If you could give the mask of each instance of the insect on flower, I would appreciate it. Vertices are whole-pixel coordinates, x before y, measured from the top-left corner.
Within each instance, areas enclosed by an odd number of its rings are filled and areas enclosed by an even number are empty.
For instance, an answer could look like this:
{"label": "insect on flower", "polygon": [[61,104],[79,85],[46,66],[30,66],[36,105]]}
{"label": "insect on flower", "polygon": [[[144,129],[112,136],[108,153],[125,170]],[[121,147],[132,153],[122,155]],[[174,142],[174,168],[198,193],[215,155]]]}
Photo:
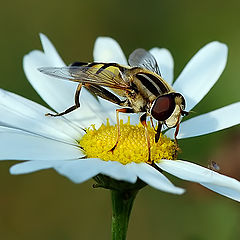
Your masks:
{"label": "insect on flower", "polygon": [[209,160],[208,168],[212,170],[217,172],[220,171],[220,167],[219,166],[216,162],[211,160],[210,162]]}
{"label": "insect on flower", "polygon": [[[148,149],[148,161],[151,162],[150,149],[150,141],[146,122],[147,116],[150,116],[151,123],[156,132],[155,137],[155,142],[158,142],[163,124],[170,128],[176,127],[175,134],[175,138],[176,144],[181,116],[189,114],[185,111],[185,98],[179,93],[175,92],[172,88],[162,77],[155,58],[147,51],[143,49],[137,49],[129,55],[129,66],[125,66],[115,63],[99,63],[95,62],[91,63],[76,62],[67,67],[45,67],[39,68],[39,71],[45,74],[62,79],[79,82],[75,94],[75,104],[63,112],[55,114],[47,113],[48,116],[61,116],[70,112],[80,107],[79,97],[82,86],[86,88],[91,92],[100,97],[122,107],[116,110],[117,128],[117,140],[111,151],[115,149],[118,143],[120,136],[120,132],[119,113],[142,113],[140,120],[145,129],[145,133]],[[158,121],[157,128],[154,127],[153,118]],[[108,88],[114,92],[109,91]]]}

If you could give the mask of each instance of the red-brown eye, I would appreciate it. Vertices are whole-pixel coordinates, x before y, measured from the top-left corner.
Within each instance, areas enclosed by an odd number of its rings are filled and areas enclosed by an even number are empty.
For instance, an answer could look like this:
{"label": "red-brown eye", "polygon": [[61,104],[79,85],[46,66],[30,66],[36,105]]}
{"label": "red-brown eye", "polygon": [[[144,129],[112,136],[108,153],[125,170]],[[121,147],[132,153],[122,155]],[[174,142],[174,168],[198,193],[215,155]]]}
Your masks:
{"label": "red-brown eye", "polygon": [[170,117],[174,110],[176,105],[175,102],[175,96],[172,94],[167,94],[169,95],[164,95],[157,98],[153,104],[151,111],[151,113],[152,117],[159,121],[164,121]]}

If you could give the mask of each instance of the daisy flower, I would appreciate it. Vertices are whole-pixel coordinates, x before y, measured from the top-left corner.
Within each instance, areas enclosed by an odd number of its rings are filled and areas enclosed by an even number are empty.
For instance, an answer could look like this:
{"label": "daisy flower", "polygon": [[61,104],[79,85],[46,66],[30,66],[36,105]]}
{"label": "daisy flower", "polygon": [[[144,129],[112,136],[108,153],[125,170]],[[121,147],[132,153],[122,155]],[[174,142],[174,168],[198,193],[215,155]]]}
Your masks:
{"label": "daisy flower", "polygon": [[[175,194],[182,194],[184,189],[173,185],[162,173],[167,172],[185,180],[196,182],[218,193],[240,202],[240,182],[234,179],[188,161],[174,159],[174,142],[170,140],[174,134],[174,129],[167,130],[156,145],[153,140],[154,136],[153,130],[149,127],[149,132],[152,143],[151,152],[155,167],[147,163],[147,150],[143,127],[138,125],[139,119],[138,114],[131,114],[129,123],[127,114],[121,114],[121,140],[113,154],[108,151],[114,145],[116,137],[116,125],[115,110],[119,107],[101,98],[97,99],[83,87],[81,91],[80,102],[81,106],[76,110],[61,117],[50,117],[45,114],[53,111],[13,93],[4,90],[0,90],[0,110],[1,116],[0,125],[0,160],[27,160],[11,167],[10,174],[23,174],[45,169],[53,168],[59,173],[76,183],[80,183],[96,176],[105,176],[118,181],[123,181],[133,184],[140,180],[153,187],[163,191]],[[227,57],[227,45],[217,42],[211,42],[202,48],[189,62],[173,84],[173,58],[167,49],[154,48],[149,51],[156,59],[164,79],[173,85],[174,90],[182,94],[185,98],[187,104],[186,108],[187,112],[194,108],[208,92],[218,79],[225,68]],[[65,65],[52,44],[45,35],[40,34],[44,52],[35,50],[24,56],[23,65],[27,78],[44,101],[56,112],[62,112],[72,105],[77,84],[73,82],[60,80],[43,74],[38,71],[38,67],[61,67]],[[182,122],[178,136],[179,139],[187,138],[212,133],[239,124],[240,120],[240,103],[238,102]],[[99,37],[96,41],[94,48],[94,62],[114,62],[127,65],[127,61],[118,43],[111,38]]]}

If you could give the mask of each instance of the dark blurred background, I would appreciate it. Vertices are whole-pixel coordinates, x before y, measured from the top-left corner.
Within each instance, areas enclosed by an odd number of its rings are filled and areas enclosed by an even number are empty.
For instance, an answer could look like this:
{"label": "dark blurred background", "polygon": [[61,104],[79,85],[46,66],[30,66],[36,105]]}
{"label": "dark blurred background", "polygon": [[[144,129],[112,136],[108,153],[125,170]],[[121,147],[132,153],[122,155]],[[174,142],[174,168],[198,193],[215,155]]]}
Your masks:
{"label": "dark blurred background", "polygon": [[[211,41],[216,40],[226,43],[230,49],[227,67],[217,83],[211,91],[195,109],[196,114],[204,113],[234,102],[239,101],[240,73],[240,2],[231,0],[227,1],[216,0],[208,1],[176,1],[80,1],[74,0],[64,1],[21,1],[14,0],[1,2],[0,19],[1,36],[0,40],[1,82],[0,87],[19,94],[40,103],[44,104],[40,98],[27,81],[22,69],[22,56],[34,49],[41,49],[38,32],[45,33],[52,41],[67,64],[77,60],[84,61],[92,61],[92,50],[95,39],[99,36],[111,36],[118,41],[127,55],[136,48],[141,47],[148,49],[156,46],[168,48],[173,55],[175,63],[175,78],[180,73],[186,63],[202,46]],[[110,239],[111,205],[109,191],[92,188],[93,180],[80,184],[75,184],[51,170],[43,171],[29,175],[11,176],[7,170],[14,162],[4,161],[0,166],[0,239],[9,240],[49,240]],[[174,183],[188,190],[182,197],[161,192],[149,187],[144,188],[137,197],[129,224],[128,239],[136,239],[203,240],[207,239],[230,240],[240,239],[240,204],[212,192],[196,184],[186,182],[170,177]],[[181,158],[207,166],[209,160],[214,160],[221,166],[221,172],[240,180],[240,131],[239,126],[216,133],[181,141],[182,154]]]}

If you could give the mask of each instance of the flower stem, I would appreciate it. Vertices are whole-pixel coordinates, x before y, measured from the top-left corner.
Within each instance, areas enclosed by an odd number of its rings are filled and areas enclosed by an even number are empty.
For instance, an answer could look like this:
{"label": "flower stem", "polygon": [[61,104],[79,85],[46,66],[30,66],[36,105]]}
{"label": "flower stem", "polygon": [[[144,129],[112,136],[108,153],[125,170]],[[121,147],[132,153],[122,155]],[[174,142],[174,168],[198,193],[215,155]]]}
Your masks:
{"label": "flower stem", "polygon": [[127,191],[111,190],[112,204],[112,240],[125,240],[126,238],[129,219],[134,200],[138,191],[138,190]]}

